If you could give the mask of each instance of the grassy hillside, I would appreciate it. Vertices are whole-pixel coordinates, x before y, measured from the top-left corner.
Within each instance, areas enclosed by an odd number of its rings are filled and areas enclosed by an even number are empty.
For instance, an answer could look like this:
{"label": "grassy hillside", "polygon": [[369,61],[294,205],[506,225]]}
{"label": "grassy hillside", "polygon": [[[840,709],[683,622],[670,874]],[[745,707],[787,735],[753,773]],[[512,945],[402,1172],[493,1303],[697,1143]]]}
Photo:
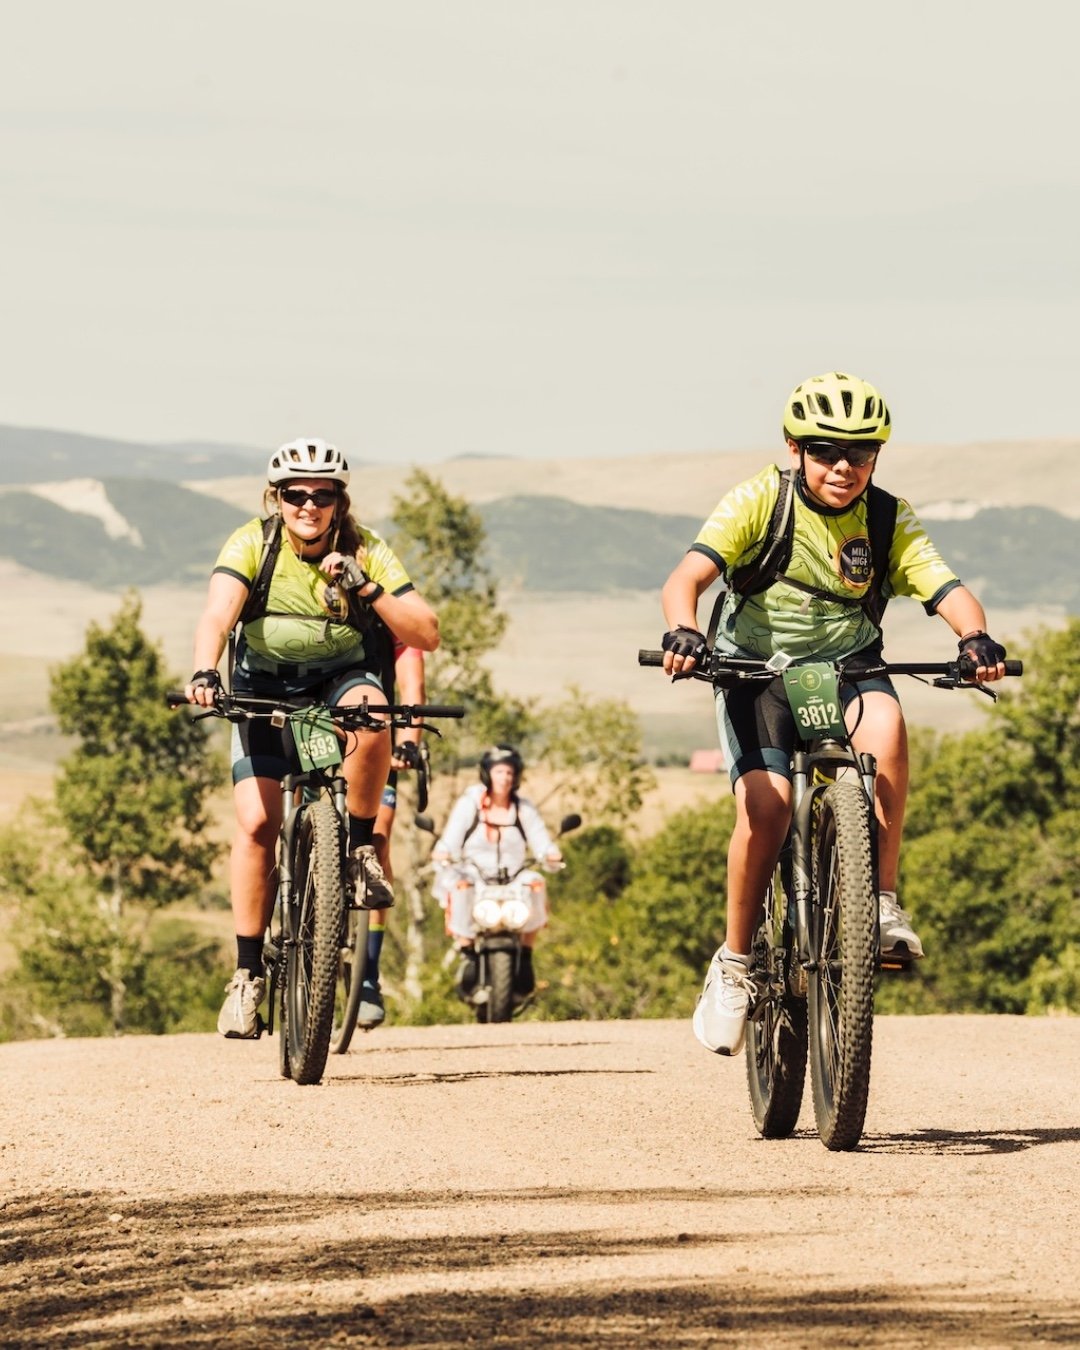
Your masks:
{"label": "grassy hillside", "polygon": [[96,516],[66,509],[33,493],[13,489],[0,495],[0,557],[7,557],[38,573],[104,588],[121,588],[131,585],[204,580],[226,536],[250,515],[172,483],[133,479],[103,480],[109,502],[140,537],[141,547],[128,538],[112,538]]}
{"label": "grassy hillside", "polygon": [[556,497],[532,496],[502,499],[481,508],[490,554],[501,576],[534,590],[595,592],[648,589],[660,583],[697,533],[701,522],[692,517],[582,505]]}
{"label": "grassy hillside", "polygon": [[183,443],[175,445],[150,445],[45,429],[0,426],[0,484],[21,484],[58,481],[78,477],[106,478],[119,477],[153,478],[179,482],[192,477],[215,478],[225,475],[262,473],[268,451],[211,443]]}
{"label": "grassy hillside", "polygon": [[[46,575],[106,588],[204,580],[227,533],[254,513],[170,482],[120,477],[101,482],[117,527],[127,527],[125,537],[111,537],[101,519],[16,488],[0,494],[0,555]],[[701,524],[697,516],[583,504],[553,496],[521,495],[481,505],[491,560],[505,584],[531,592],[596,594],[656,590],[695,537]],[[1074,563],[1080,552],[1080,521],[1041,506],[983,508],[969,518],[930,521],[930,533],[959,575],[977,587],[986,604],[1005,607],[1060,606],[1070,613],[1080,612],[1080,581]],[[413,563],[417,582],[423,587],[423,563]]]}

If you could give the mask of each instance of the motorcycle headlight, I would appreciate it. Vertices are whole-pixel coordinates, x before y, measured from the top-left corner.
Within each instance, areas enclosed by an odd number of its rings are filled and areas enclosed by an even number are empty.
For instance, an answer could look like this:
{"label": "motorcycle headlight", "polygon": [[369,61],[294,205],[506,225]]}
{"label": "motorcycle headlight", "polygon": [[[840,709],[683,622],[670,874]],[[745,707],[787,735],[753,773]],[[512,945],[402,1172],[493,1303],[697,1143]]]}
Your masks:
{"label": "motorcycle headlight", "polygon": [[531,911],[530,904],[518,898],[513,898],[505,901],[502,906],[502,922],[504,927],[511,930],[521,929],[529,919]]}
{"label": "motorcycle headlight", "polygon": [[502,906],[497,899],[481,896],[476,901],[473,906],[472,913],[473,920],[477,927],[487,929],[497,928],[500,924],[502,912]]}

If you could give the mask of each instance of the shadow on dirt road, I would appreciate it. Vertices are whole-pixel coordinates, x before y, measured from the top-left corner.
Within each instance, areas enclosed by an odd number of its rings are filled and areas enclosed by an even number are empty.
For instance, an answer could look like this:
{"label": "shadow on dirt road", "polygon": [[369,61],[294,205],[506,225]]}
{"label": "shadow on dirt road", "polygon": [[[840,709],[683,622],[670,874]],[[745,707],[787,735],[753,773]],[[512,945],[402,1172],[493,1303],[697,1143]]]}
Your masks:
{"label": "shadow on dirt road", "polygon": [[[268,1193],[244,1197],[207,1195],[178,1200],[130,1200],[86,1191],[12,1199],[0,1208],[6,1345],[13,1347],[254,1347],[375,1346],[454,1347],[468,1345],[590,1349],[627,1346],[641,1339],[666,1347],[749,1345],[788,1350],[824,1341],[831,1346],[983,1347],[1075,1344],[1080,1323],[1066,1308],[1037,1307],[1013,1296],[990,1303],[966,1299],[962,1288],[913,1289],[887,1283],[874,1288],[838,1286],[793,1298],[739,1268],[725,1270],[720,1251],[733,1237],[700,1232],[662,1233],[633,1238],[588,1231],[548,1231],[385,1238],[390,1211],[429,1210],[449,1218],[473,1197],[451,1192],[303,1197]],[[590,1259],[625,1256],[659,1260],[669,1248],[716,1248],[715,1276],[676,1283],[656,1277],[589,1279]],[[640,1191],[567,1191],[561,1198],[575,1204],[619,1206],[642,1198]],[[506,1267],[533,1273],[518,1292],[507,1292]],[[946,1134],[945,1144],[1008,1137]],[[373,1298],[369,1290],[389,1277],[397,1288]],[[485,1288],[484,1276],[501,1268],[500,1288]],[[536,1267],[551,1267],[551,1279],[536,1283]],[[882,1138],[885,1148],[904,1142]]]}

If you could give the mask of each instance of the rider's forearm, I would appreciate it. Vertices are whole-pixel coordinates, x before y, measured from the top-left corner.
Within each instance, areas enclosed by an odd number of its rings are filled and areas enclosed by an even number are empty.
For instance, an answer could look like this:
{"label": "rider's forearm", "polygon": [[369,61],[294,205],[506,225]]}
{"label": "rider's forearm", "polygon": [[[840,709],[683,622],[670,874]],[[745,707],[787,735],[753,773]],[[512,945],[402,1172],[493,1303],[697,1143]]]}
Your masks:
{"label": "rider's forearm", "polygon": [[196,671],[216,669],[224,652],[230,629],[223,630],[217,615],[205,613],[197,624],[194,641],[192,669]]}
{"label": "rider's forearm", "polygon": [[684,627],[698,629],[697,609],[700,597],[719,575],[719,571],[712,561],[699,552],[688,552],[670,575],[662,590],[661,597],[664,616],[669,628]]}
{"label": "rider's forearm", "polygon": [[395,596],[385,591],[372,602],[372,607],[400,642],[424,651],[435,651],[440,643],[438,618],[427,604],[414,592],[408,592],[403,596]]}
{"label": "rider's forearm", "polygon": [[985,612],[981,604],[965,586],[957,586],[947,593],[937,607],[936,611],[960,638],[974,632],[985,631],[987,622]]}

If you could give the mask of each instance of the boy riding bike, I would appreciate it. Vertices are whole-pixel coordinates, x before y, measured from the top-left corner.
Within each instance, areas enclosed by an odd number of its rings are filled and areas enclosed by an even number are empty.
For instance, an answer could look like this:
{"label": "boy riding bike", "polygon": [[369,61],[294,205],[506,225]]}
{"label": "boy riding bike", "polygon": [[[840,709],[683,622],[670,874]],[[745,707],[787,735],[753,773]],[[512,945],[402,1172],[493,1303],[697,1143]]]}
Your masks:
{"label": "boy riding bike", "polygon": [[[881,611],[891,596],[912,596],[952,627],[979,683],[1003,678],[1005,649],[987,635],[984,608],[946,565],[905,500],[893,498],[870,483],[878,453],[891,434],[891,416],[879,391],[855,376],[831,371],[805,381],[792,391],[782,424],[790,456],[790,484],[773,465],[725,495],[663,587],[665,670],[673,676],[690,672],[706,651],[706,639],[698,628],[697,601],[720,575],[728,582],[716,631],[715,648],[732,656],[841,661],[856,687],[843,687],[854,749],[877,756],[878,865],[882,956],[922,958],[923,946],[896,895],[897,873],[908,782],[907,732],[895,689],[887,676],[858,681],[857,670],[881,658]],[[726,941],[713,957],[693,1019],[695,1035],[712,1052],[731,1056],[741,1051],[753,990],[747,972],[754,929],[791,818],[790,758],[795,736],[793,716],[776,681],[716,689],[717,727],[735,792],[736,821],[729,847]],[[891,524],[891,539],[879,537]]]}

